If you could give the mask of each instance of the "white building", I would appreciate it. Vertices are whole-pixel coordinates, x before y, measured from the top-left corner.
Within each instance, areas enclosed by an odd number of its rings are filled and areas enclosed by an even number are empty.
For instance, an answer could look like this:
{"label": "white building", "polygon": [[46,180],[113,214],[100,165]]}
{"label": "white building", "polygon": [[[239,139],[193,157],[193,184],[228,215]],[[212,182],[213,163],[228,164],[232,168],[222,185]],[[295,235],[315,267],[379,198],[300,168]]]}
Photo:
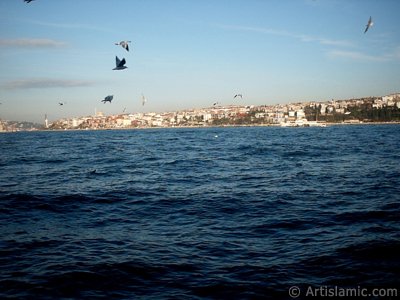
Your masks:
{"label": "white building", "polygon": [[327,105],[322,103],[321,106],[320,114],[323,115],[325,115],[326,111]]}
{"label": "white building", "polygon": [[72,127],[75,128],[73,127],[77,127],[84,121],[76,118],[73,118],[71,124]]}
{"label": "white building", "polygon": [[129,119],[122,119],[120,118],[115,121],[117,121],[117,125],[121,127],[127,127],[131,126],[131,122],[133,122]]}
{"label": "white building", "polygon": [[298,120],[305,119],[305,113],[303,109],[299,109],[301,110],[297,110],[296,115],[296,116]]}
{"label": "white building", "polygon": [[396,98],[400,100],[400,93],[395,93],[397,94],[392,94],[382,97],[382,100],[385,102],[392,101],[396,99]]}
{"label": "white building", "polygon": [[203,116],[203,121],[207,122],[211,120],[212,120],[212,114],[208,113],[207,114],[203,114],[202,118]]}

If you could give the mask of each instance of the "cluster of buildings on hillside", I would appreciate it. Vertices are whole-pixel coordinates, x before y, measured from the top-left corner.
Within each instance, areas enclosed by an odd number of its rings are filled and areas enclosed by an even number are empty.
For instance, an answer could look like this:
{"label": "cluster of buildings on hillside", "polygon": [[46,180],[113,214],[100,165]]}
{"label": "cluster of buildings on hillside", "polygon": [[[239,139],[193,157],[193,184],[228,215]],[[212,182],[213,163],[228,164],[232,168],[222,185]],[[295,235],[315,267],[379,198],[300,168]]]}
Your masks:
{"label": "cluster of buildings on hillside", "polygon": [[[333,113],[347,115],[351,115],[350,108],[367,104],[375,108],[379,108],[390,106],[400,108],[400,93],[381,97],[373,97],[357,99],[341,100],[332,100],[324,102],[305,102],[280,105],[244,106],[237,105],[221,106],[215,106],[199,109],[193,109],[174,112],[156,113],[136,113],[113,115],[105,116],[102,112],[97,112],[96,115],[76,118],[61,119],[45,126],[50,129],[106,129],[129,128],[168,127],[205,126],[230,125],[245,125],[256,124],[290,126],[313,126],[324,125],[318,120],[318,116],[322,117]],[[319,115],[312,119],[305,113],[311,109]],[[345,122],[359,122],[360,120],[354,119],[349,116]]]}
{"label": "cluster of buildings on hillside", "polygon": [[[103,129],[165,127],[213,126],[236,125],[266,125],[289,126],[325,126],[325,117],[331,114],[338,114],[343,115],[343,122],[356,123],[362,121],[353,116],[351,112],[354,107],[358,107],[367,106],[376,109],[380,109],[386,107],[391,107],[400,109],[400,93],[380,97],[374,97],[344,100],[333,100],[322,102],[303,102],[280,105],[244,106],[238,105],[220,106],[216,105],[208,108],[186,110],[174,112],[156,113],[152,112],[148,113],[136,113],[113,115],[107,116],[100,112],[92,116],[68,118],[62,119],[49,123],[46,116],[44,127],[48,129]],[[18,130],[17,126],[9,127],[5,122],[0,120],[0,131]]]}
{"label": "cluster of buildings on hillside", "polygon": [[26,131],[32,131],[45,128],[42,124],[40,124],[30,122],[18,121],[11,121],[1,120],[0,118],[0,132],[5,132]]}
{"label": "cluster of buildings on hillside", "polygon": [[225,107],[218,107],[186,110],[175,112],[156,113],[152,112],[146,113],[136,113],[113,115],[106,116],[101,112],[97,112],[96,115],[77,118],[65,119],[58,120],[47,127],[51,128],[58,129],[64,128],[91,129],[131,128],[164,127],[195,126],[205,126],[211,124],[213,120],[223,118],[232,118],[241,114],[245,115],[250,111],[251,107],[247,106],[229,106]]}

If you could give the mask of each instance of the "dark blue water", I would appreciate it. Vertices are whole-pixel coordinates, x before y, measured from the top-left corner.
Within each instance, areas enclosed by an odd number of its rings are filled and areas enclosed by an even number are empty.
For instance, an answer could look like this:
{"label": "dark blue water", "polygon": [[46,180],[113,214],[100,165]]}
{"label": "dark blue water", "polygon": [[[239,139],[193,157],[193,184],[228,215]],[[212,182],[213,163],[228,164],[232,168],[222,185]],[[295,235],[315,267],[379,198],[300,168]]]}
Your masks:
{"label": "dark blue water", "polygon": [[373,287],[400,287],[400,125],[375,125],[371,126],[335,126],[324,128],[248,128],[160,129],[149,130],[9,133],[0,136],[0,298],[37,299],[111,299],[289,299],[288,290],[293,284],[305,290],[308,286]]}

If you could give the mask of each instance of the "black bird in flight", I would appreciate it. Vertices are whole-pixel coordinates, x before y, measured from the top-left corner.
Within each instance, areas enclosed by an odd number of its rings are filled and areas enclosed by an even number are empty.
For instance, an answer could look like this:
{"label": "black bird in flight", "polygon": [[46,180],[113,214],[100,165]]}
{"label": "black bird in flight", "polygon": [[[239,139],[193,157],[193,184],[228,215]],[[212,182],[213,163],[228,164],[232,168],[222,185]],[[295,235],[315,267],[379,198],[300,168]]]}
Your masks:
{"label": "black bird in flight", "polygon": [[59,102],[59,105],[62,106],[67,103],[65,102]]}
{"label": "black bird in flight", "polygon": [[122,70],[127,68],[128,67],[124,66],[126,62],[125,58],[124,57],[121,61],[116,55],[116,67],[112,70]]}
{"label": "black bird in flight", "polygon": [[369,28],[373,26],[373,23],[371,15],[366,26],[366,30],[365,28],[364,35],[368,30]]}
{"label": "black bird in flight", "polygon": [[24,0],[24,2],[29,3],[35,0]]}
{"label": "black bird in flight", "polygon": [[234,97],[234,98],[239,97],[242,99],[242,94],[236,94]]}
{"label": "black bird in flight", "polygon": [[142,106],[144,106],[147,101],[146,97],[143,95],[143,92],[142,95]]}
{"label": "black bird in flight", "polygon": [[113,95],[109,95],[107,96],[102,100],[100,101],[103,102],[105,105],[106,102],[110,102],[110,104],[113,99]]}

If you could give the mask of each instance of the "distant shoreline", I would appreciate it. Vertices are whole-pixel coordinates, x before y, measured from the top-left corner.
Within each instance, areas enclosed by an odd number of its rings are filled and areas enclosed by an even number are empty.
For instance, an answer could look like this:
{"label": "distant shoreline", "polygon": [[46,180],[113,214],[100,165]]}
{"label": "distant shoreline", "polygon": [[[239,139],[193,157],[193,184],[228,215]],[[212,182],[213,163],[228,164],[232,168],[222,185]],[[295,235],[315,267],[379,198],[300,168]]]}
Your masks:
{"label": "distant shoreline", "polygon": [[[252,127],[284,127],[279,124],[245,124],[241,125],[220,125],[198,126],[183,126],[155,127],[151,127],[113,128],[86,129],[41,129],[27,130],[5,131],[0,131],[0,133],[30,132],[55,132],[78,131],[107,131],[130,130],[140,130],[163,129],[185,129],[216,128],[229,128]],[[326,127],[337,126],[361,126],[368,125],[366,126],[375,125],[400,125],[400,122],[396,121],[391,122],[371,122],[349,123],[343,123],[345,122],[337,123],[325,123]],[[291,126],[283,128],[302,128],[317,127],[319,126]]]}

